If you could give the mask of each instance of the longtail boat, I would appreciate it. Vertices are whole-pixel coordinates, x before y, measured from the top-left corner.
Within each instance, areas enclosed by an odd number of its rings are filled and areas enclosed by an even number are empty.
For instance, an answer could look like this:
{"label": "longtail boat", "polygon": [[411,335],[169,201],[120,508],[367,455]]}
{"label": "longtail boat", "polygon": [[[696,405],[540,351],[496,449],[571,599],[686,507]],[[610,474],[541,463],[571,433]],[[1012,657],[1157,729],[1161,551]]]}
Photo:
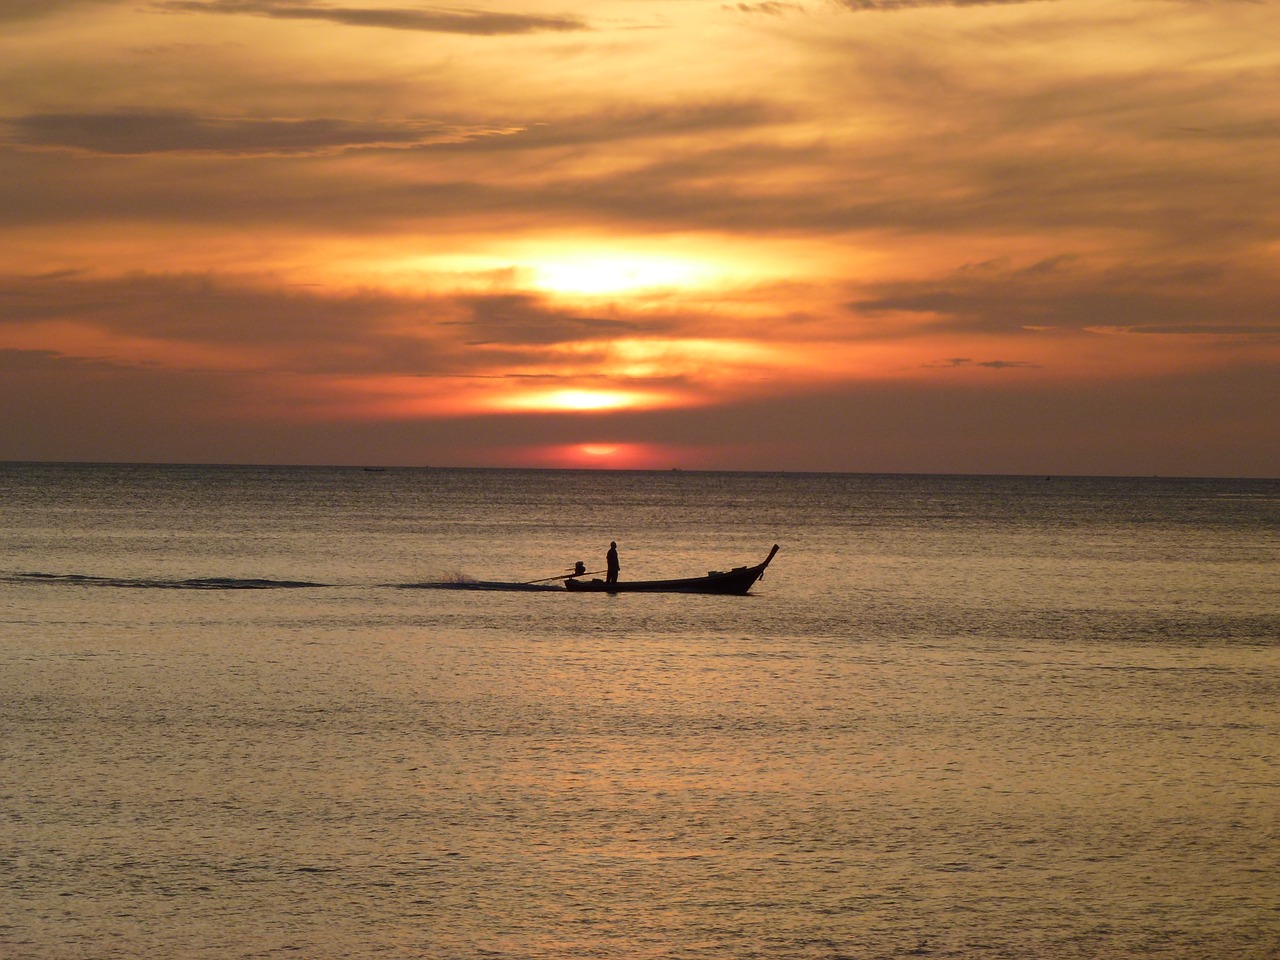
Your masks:
{"label": "longtail boat", "polygon": [[743,595],[759,580],[780,547],[775,543],[764,561],[754,566],[738,567],[728,571],[711,571],[704,576],[665,580],[628,581],[624,580],[611,583],[599,579],[585,580],[571,578],[564,580],[564,588],[572,592],[596,592],[611,593],[634,592],[664,592]]}

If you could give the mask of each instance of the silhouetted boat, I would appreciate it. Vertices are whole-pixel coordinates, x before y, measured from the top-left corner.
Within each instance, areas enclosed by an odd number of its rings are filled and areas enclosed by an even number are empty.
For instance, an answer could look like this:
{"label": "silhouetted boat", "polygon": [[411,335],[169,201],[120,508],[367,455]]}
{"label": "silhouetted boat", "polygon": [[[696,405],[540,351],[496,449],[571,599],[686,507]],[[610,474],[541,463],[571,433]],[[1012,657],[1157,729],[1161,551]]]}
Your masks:
{"label": "silhouetted boat", "polygon": [[570,592],[664,592],[745,595],[761,576],[779,549],[775,543],[764,561],[754,566],[739,567],[729,571],[711,571],[706,576],[664,580],[630,581],[622,580],[612,584],[599,579],[586,580],[566,579],[564,585]]}

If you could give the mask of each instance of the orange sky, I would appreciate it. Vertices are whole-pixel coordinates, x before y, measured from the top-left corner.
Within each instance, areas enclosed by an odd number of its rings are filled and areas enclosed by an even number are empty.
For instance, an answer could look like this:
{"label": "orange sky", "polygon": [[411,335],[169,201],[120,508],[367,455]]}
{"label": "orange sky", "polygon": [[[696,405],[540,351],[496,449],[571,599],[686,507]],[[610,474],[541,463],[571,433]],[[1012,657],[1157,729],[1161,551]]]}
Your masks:
{"label": "orange sky", "polygon": [[0,459],[628,467],[1014,473],[1280,475],[1280,6],[1185,0],[837,0],[737,3],[708,0],[533,0],[436,6],[411,0],[0,0]]}

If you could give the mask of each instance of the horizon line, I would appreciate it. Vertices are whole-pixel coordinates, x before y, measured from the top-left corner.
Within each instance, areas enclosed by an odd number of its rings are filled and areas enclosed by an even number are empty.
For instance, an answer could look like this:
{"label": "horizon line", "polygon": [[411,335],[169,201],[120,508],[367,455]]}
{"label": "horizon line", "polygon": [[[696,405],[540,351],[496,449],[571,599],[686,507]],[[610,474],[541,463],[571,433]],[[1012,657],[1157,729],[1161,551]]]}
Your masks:
{"label": "horizon line", "polygon": [[315,469],[363,471],[488,471],[566,473],[668,474],[672,473],[819,476],[851,476],[987,478],[1042,478],[1046,480],[1221,480],[1280,481],[1280,476],[1255,475],[1165,474],[1081,474],[1036,472],[1018,473],[985,473],[941,471],[847,470],[791,470],[772,468],[716,469],[712,468],[654,467],[637,468],[518,466],[351,463],[276,463],[242,462],[69,460],[18,460],[0,459],[0,466],[139,467],[274,469],[290,470]]}

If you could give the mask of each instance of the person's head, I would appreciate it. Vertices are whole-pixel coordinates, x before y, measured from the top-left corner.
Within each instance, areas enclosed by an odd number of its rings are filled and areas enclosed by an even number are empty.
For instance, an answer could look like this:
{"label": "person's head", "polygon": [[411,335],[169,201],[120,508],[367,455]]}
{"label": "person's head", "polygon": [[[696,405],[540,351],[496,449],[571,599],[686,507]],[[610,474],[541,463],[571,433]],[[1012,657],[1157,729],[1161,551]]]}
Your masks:
{"label": "person's head", "polygon": [[611,549],[616,549],[617,545],[616,542],[612,541],[610,545]]}

